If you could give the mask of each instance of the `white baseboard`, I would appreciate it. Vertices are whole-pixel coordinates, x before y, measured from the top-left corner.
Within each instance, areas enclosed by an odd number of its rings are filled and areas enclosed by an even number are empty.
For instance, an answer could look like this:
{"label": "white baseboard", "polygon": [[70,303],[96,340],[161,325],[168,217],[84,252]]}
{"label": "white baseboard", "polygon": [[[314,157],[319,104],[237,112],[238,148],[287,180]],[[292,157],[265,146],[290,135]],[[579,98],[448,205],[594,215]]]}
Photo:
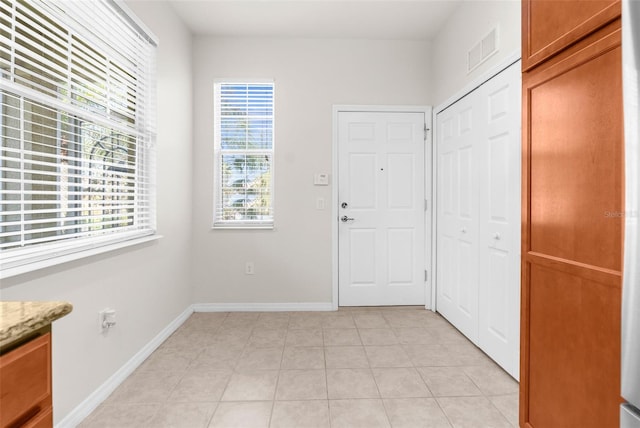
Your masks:
{"label": "white baseboard", "polygon": [[107,380],[92,393],[60,421],[54,428],[75,428],[88,416],[138,367],[173,333],[185,322],[194,311],[193,304],[184,311],[138,352]]}
{"label": "white baseboard", "polygon": [[194,312],[254,312],[258,311],[265,312],[290,311],[334,311],[331,301],[326,303],[199,303],[193,305]]}
{"label": "white baseboard", "polygon": [[283,311],[333,311],[333,304],[329,303],[201,303],[191,305],[184,311],[138,352],[108,379],[60,421],[56,424],[54,428],[75,428],[88,416],[169,337],[195,312],[239,312],[244,311],[249,312],[262,311],[266,312]]}

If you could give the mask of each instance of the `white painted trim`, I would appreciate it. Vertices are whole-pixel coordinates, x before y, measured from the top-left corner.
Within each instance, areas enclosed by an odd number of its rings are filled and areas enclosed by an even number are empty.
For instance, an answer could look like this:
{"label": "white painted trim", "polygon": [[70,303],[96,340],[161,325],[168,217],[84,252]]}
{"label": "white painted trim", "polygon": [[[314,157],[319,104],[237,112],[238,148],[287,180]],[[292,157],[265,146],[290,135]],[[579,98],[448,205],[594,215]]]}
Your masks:
{"label": "white painted trim", "polygon": [[437,231],[437,150],[436,152],[437,138],[436,115],[434,110],[432,121],[432,149],[431,153],[432,165],[431,196],[432,200],[431,211],[431,225],[432,229],[431,250],[431,290],[430,310],[435,313],[437,309],[436,287],[437,287]]}
{"label": "white painted trim", "polygon": [[339,203],[338,194],[338,113],[348,107],[335,106],[334,104],[332,114],[332,189],[331,212],[332,217],[331,224],[331,249],[332,271],[332,308],[338,311],[339,303],[339,290],[338,286],[339,282],[339,264],[338,237],[339,229],[338,216],[339,216],[338,207]]}
{"label": "white painted trim", "polygon": [[437,210],[437,131],[437,115],[450,106],[513,64],[521,59],[521,50],[517,49],[500,62],[475,79],[453,95],[437,106],[433,111],[432,125],[433,131],[433,144],[432,157],[433,161],[432,170],[432,193],[433,197],[432,224],[432,231],[433,235],[432,244],[432,266],[433,276],[431,292],[432,311],[437,312]]}
{"label": "white painted trim", "polygon": [[175,319],[148,343],[108,379],[69,413],[59,422],[55,426],[55,428],[73,428],[77,426],[88,416],[131,374],[172,334],[185,322],[194,311],[192,304]]}
{"label": "white painted trim", "polygon": [[433,147],[434,143],[433,132],[434,127],[432,109],[430,106],[428,112],[425,112],[425,122],[428,129],[427,138],[425,142],[424,161],[425,172],[424,176],[424,182],[425,199],[428,200],[428,208],[425,214],[425,268],[428,272],[428,279],[425,283],[425,309],[430,310],[433,306],[432,294],[433,284],[433,268],[432,259],[433,259],[432,246],[428,244],[433,242],[435,237],[432,226],[435,212],[433,209],[434,205],[433,176],[426,173],[426,171],[434,169]]}
{"label": "white painted trim", "polygon": [[51,257],[48,254],[45,259],[27,263],[13,267],[6,268],[0,270],[0,279],[4,279],[47,268],[109,252],[147,243],[161,239],[162,235],[154,234],[101,245],[93,246],[96,243],[88,242],[84,247],[67,249],[70,252],[59,251],[60,255]]}
{"label": "white painted trim", "polygon": [[[332,245],[332,310],[338,310],[339,302],[338,294],[339,278],[338,266],[339,262],[338,245],[338,209],[339,203],[338,194],[338,113],[343,112],[393,112],[424,113],[427,125],[431,130],[427,139],[427,143],[431,143],[433,148],[433,133],[435,116],[431,106],[410,106],[404,105],[396,106],[374,105],[334,105],[332,115],[332,175],[333,179],[332,194]],[[430,278],[425,284],[425,308],[433,307],[433,299],[428,297],[433,295],[433,253],[429,248],[425,248],[425,267],[429,272]],[[434,190],[428,195],[429,187],[434,189],[432,179],[425,173],[425,195],[432,203],[429,210],[425,216],[425,234],[427,234],[434,217]],[[433,157],[425,149],[425,167],[431,163],[432,170],[434,166]],[[432,231],[431,241],[435,241],[435,235]],[[429,242],[427,235],[424,242]]]}
{"label": "white painted trim", "polygon": [[314,301],[309,303],[198,303],[193,305],[194,312],[268,312],[301,311],[330,311],[334,310],[331,302],[324,303],[324,302],[315,303]]}

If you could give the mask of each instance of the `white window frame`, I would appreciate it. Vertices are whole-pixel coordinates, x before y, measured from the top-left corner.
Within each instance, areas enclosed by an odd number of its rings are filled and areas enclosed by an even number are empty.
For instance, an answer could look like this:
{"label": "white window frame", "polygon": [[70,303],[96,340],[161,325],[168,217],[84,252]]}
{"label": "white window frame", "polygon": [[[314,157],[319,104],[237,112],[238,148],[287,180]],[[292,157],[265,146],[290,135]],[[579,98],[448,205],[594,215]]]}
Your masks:
{"label": "white window frame", "polygon": [[[107,104],[106,112],[80,105],[71,97],[65,97],[68,86],[61,86],[62,92],[48,94],[24,84],[14,78],[17,67],[14,56],[17,22],[13,17],[8,29],[10,39],[3,40],[12,47],[9,67],[0,76],[0,89],[25,102],[34,102],[71,116],[81,118],[83,123],[93,123],[113,132],[121,130],[135,139],[135,183],[132,188],[134,193],[134,220],[130,227],[115,227],[109,230],[60,236],[43,243],[25,241],[23,234],[27,233],[24,208],[20,213],[21,246],[10,246],[0,252],[0,278],[5,278],[160,238],[156,233],[155,184],[155,52],[158,42],[157,37],[119,0],[96,0],[79,3],[72,2],[50,3],[46,0],[30,0],[28,4],[46,16],[74,37],[111,61],[111,53],[122,49],[135,50],[134,44],[146,45],[146,61],[136,76],[136,85],[143,87],[144,95],[136,89],[135,98],[135,121],[126,125],[110,112],[111,107]],[[66,200],[67,178],[60,175],[58,183],[58,201]],[[25,140],[24,119],[21,109],[20,117],[21,137],[21,148],[30,143]],[[11,15],[17,6],[4,4],[0,13]],[[94,13],[96,25],[87,28],[86,23]],[[67,156],[58,152],[58,169]],[[5,137],[0,126],[0,136],[5,149]],[[22,177],[19,188],[24,189],[27,183]],[[22,170],[21,177],[26,173],[33,174],[29,170]],[[3,220],[2,226],[7,227],[9,220]],[[114,38],[113,33],[117,27],[119,34]],[[72,71],[66,76],[75,76]],[[78,225],[76,229],[87,228]],[[40,36],[32,32],[34,38]],[[45,29],[46,23],[40,22]],[[59,85],[65,84],[63,79]]]}
{"label": "white window frame", "polygon": [[[276,87],[274,79],[227,79],[214,79],[214,92],[213,96],[214,112],[214,168],[212,229],[220,230],[229,229],[266,229],[271,230],[275,228],[275,140],[275,111]],[[256,85],[272,85],[272,113],[271,118],[272,131],[271,149],[240,149],[228,150],[222,149],[221,116],[220,96],[219,91],[220,86],[225,84]],[[267,155],[270,159],[270,209],[271,215],[269,219],[244,220],[227,220],[219,218],[222,211],[222,158],[222,154],[255,155]]]}

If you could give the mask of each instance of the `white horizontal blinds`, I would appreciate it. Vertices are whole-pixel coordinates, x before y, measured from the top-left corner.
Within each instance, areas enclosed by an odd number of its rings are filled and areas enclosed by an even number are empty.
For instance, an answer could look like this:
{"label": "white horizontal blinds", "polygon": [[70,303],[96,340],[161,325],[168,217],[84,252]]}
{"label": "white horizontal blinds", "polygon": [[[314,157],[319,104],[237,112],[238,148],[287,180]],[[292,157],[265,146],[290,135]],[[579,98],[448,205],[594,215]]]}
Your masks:
{"label": "white horizontal blinds", "polygon": [[145,79],[141,79],[153,50],[147,41],[135,33],[122,18],[117,16],[109,3],[93,1],[77,2],[26,1],[2,0],[0,6],[3,27],[7,23],[6,34],[3,28],[0,44],[3,69],[11,69],[11,80],[25,87],[90,112],[95,113],[123,126],[135,128],[135,121],[138,99],[144,99],[149,89]]}
{"label": "white horizontal blinds", "polygon": [[274,83],[219,83],[215,85],[216,123],[216,161],[217,170],[214,227],[234,227],[271,226],[273,222],[273,177],[274,129]]}
{"label": "white horizontal blinds", "polygon": [[0,132],[2,139],[0,190],[0,247],[3,269],[31,262],[32,254],[38,254],[39,259],[153,233],[155,228],[154,173],[155,112],[155,46],[114,3],[107,1],[58,2],[27,0],[0,0],[0,106],[2,117]]}

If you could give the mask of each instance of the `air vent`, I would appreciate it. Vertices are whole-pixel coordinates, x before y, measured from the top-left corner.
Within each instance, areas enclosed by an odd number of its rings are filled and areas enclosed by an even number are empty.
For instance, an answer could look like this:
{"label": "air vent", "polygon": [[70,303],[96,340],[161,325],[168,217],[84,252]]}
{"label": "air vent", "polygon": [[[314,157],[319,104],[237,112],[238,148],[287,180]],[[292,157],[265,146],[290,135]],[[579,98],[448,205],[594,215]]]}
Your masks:
{"label": "air vent", "polygon": [[498,51],[497,28],[494,28],[480,41],[469,50],[467,58],[468,60],[468,67],[467,71],[470,72],[476,68],[492,55]]}

